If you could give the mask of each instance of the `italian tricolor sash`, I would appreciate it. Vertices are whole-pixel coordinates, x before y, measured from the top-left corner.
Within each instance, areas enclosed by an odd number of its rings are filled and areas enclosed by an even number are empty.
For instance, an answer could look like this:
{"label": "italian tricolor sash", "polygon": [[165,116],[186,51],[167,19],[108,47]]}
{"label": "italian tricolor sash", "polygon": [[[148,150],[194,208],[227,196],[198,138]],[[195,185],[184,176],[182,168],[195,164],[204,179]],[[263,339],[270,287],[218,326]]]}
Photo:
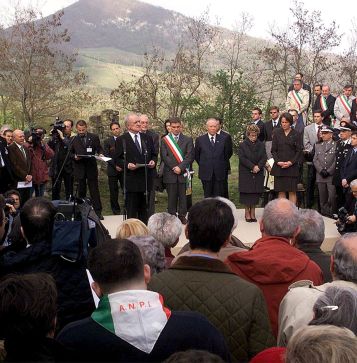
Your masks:
{"label": "italian tricolor sash", "polygon": [[346,96],[345,95],[341,95],[339,96],[342,106],[344,107],[348,114],[352,113],[351,112],[351,106]]}
{"label": "italian tricolor sash", "polygon": [[322,111],[326,111],[328,109],[326,99],[325,97],[321,95],[320,98],[320,103],[321,109]]}
{"label": "italian tricolor sash", "polygon": [[155,345],[160,335],[171,315],[171,311],[164,306],[162,296],[155,292],[144,290],[127,290],[103,296],[100,301],[98,307],[92,314],[92,319],[108,331],[144,352],[150,353]]}
{"label": "italian tricolor sash", "polygon": [[173,134],[167,134],[163,139],[166,144],[169,148],[173,154],[178,163],[181,163],[183,160],[184,155],[181,149],[177,143],[172,135]]}
{"label": "italian tricolor sash", "polygon": [[[163,139],[165,143],[168,147],[172,153],[178,163],[182,162],[184,158],[184,155],[180,147],[176,141],[175,140],[171,133],[167,135],[163,138]],[[192,193],[192,186],[191,179],[192,179],[189,168],[185,168],[186,180],[186,194],[189,195]]]}
{"label": "italian tricolor sash", "polygon": [[293,90],[289,93],[291,93],[291,96],[294,100],[297,105],[299,110],[301,110],[302,104],[302,100],[299,94],[299,93],[294,90]]}

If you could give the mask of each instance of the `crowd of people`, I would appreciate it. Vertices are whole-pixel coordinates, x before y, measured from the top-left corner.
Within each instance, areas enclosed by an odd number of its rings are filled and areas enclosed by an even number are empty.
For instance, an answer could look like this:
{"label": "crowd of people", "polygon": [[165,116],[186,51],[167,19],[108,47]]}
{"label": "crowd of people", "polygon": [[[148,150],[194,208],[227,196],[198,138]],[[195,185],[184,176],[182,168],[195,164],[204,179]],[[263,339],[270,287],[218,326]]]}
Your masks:
{"label": "crowd of people", "polygon": [[[206,133],[194,140],[183,133],[183,121],[175,116],[165,121],[165,132],[162,136],[150,129],[149,116],[132,112],[125,116],[125,133],[117,120],[110,123],[111,134],[102,145],[98,135],[89,132],[86,121],[58,120],[50,132],[50,140],[45,142],[45,129],[34,127],[29,135],[4,124],[0,132],[0,360],[11,361],[230,362],[357,363],[357,207],[357,103],[348,84],[336,99],[327,85],[314,85],[314,96],[298,73],[289,89],[284,112],[275,106],[270,108],[271,120],[263,122],[261,108],[255,107],[238,150],[239,165],[238,184],[241,204],[245,205],[245,221],[240,221],[236,207],[229,199],[228,185],[233,147],[231,135],[222,129],[224,120],[214,117],[206,119]],[[110,236],[100,222],[103,217],[98,178],[97,159],[106,162],[111,209],[114,215],[124,214],[127,218],[119,225],[115,236]],[[330,256],[320,249],[325,237],[324,216],[336,218],[342,235],[336,242]],[[232,233],[243,224],[255,222],[259,227],[262,236],[249,248]],[[192,163],[198,163],[198,177],[202,183],[204,198],[192,206]],[[168,196],[167,212],[155,213],[155,191],[165,188]],[[257,221],[255,209],[264,191],[269,193],[261,220]],[[68,199],[73,219],[63,219],[67,212],[59,207],[61,199]],[[183,228],[187,242],[179,251],[177,247]],[[306,194],[306,209],[300,209],[299,192]],[[51,180],[51,200],[44,197],[46,185]],[[306,112],[312,107],[313,123],[308,124]],[[124,205],[119,204],[119,189],[123,189]],[[315,201],[315,183],[319,197]]]}
{"label": "crowd of people", "polygon": [[[20,212],[21,232],[25,245],[0,251],[0,359],[7,361],[52,361],[187,362],[268,362],[305,363],[317,361],[324,363],[357,362],[357,356],[357,248],[357,233],[347,233],[337,240],[330,257],[321,250],[325,230],[323,217],[316,210],[300,209],[286,198],[278,198],[266,204],[260,223],[261,236],[250,249],[232,235],[233,230],[240,228],[237,209],[233,203],[222,197],[202,199],[190,208],[184,232],[188,241],[175,258],[173,249],[178,243],[183,227],[178,217],[166,212],[152,214],[147,224],[135,218],[128,219],[118,227],[115,238],[107,238],[74,261],[54,253],[56,209],[51,201],[42,197],[33,197],[26,202]],[[5,232],[5,199],[0,195],[0,239]]]}

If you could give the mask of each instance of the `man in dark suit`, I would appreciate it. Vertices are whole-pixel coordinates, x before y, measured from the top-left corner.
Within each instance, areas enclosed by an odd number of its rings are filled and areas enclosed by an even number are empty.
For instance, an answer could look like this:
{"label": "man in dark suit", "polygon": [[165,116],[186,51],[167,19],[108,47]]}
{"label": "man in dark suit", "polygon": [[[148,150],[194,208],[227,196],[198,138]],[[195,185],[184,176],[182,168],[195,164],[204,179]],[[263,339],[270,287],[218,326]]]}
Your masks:
{"label": "man in dark suit", "polygon": [[339,139],[336,146],[336,165],[334,174],[332,182],[336,189],[337,200],[336,204],[338,209],[344,206],[346,202],[345,193],[346,189],[342,187],[341,169],[342,169],[345,160],[348,152],[352,147],[351,144],[351,137],[353,125],[351,125],[344,121],[342,121],[339,129],[340,131],[339,135]]}
{"label": "man in dark suit", "polygon": [[2,137],[0,137],[0,194],[4,194],[7,190],[11,189],[13,182],[11,166],[10,160],[9,158],[6,139]]}
{"label": "man in dark suit", "polygon": [[[24,144],[25,140],[24,131],[16,129],[18,130],[14,130],[13,135],[14,142],[8,146],[9,158],[11,164],[12,172],[14,180],[17,184],[16,186],[20,194],[21,206],[31,197],[31,189],[30,184],[32,181],[32,175],[30,174],[31,166],[31,159],[30,154],[27,148]],[[25,187],[20,188],[18,182],[25,182]],[[26,184],[30,185],[26,187]]]}
{"label": "man in dark suit", "polygon": [[320,107],[319,97],[322,93],[322,84],[315,84],[314,87],[313,91],[314,95],[314,103],[312,109],[312,111],[317,110],[319,110],[321,106]]}
{"label": "man in dark suit", "polygon": [[110,203],[112,211],[114,215],[120,215],[120,206],[118,200],[119,193],[119,189],[118,182],[123,190],[123,177],[122,168],[116,165],[114,160],[116,149],[116,141],[119,137],[121,133],[120,122],[114,121],[110,123],[110,128],[112,135],[104,141],[104,155],[113,159],[107,162],[107,169],[108,183],[110,195]]}
{"label": "man in dark suit", "polygon": [[192,138],[182,134],[182,123],[180,119],[173,116],[170,120],[171,131],[167,136],[162,139],[161,150],[161,159],[164,164],[163,179],[168,195],[168,213],[174,215],[178,214],[178,217],[184,225],[187,223],[186,216],[187,210],[186,187],[188,177],[190,177],[189,168],[194,160],[194,148]]}
{"label": "man in dark suit", "polygon": [[204,198],[220,196],[224,196],[225,187],[224,185],[227,175],[227,166],[230,159],[226,160],[227,151],[225,149],[227,145],[221,135],[217,135],[218,123],[217,119],[209,118],[206,123],[207,133],[197,138],[195,146],[195,159],[199,166],[199,176],[203,186],[204,194]]}
{"label": "man in dark suit", "polygon": [[220,135],[224,141],[226,145],[225,148],[227,155],[226,153],[225,158],[227,161],[227,176],[225,180],[224,185],[225,188],[223,197],[229,199],[228,180],[228,175],[231,174],[231,170],[230,159],[233,154],[233,143],[231,135],[226,131],[222,129],[223,123],[223,119],[218,117],[215,118],[218,122],[218,126],[217,135]]}
{"label": "man in dark suit", "polygon": [[[140,132],[152,138],[154,147],[155,155],[159,155],[160,138],[159,134],[151,130],[149,130],[149,119],[147,115],[145,114],[141,114],[140,116],[141,130]],[[155,212],[155,190],[150,194],[149,207],[149,214],[150,216],[154,214]],[[155,167],[154,169],[154,181],[157,176],[157,172]]]}
{"label": "man in dark suit", "polygon": [[330,87],[327,85],[323,85],[322,88],[322,94],[317,97],[315,101],[314,108],[314,110],[318,110],[318,109],[322,110],[323,122],[324,125],[330,126],[331,124],[331,116],[335,117],[334,116],[334,107],[336,99],[335,97],[330,94]]}
{"label": "man in dark suit", "polygon": [[77,135],[72,142],[72,152],[74,160],[74,178],[78,185],[78,198],[86,198],[87,184],[94,209],[99,218],[103,221],[102,208],[98,184],[98,172],[96,159],[93,157],[97,154],[101,156],[103,152],[98,135],[87,132],[87,123],[83,120],[79,120],[76,124]]}
{"label": "man in dark suit", "polygon": [[344,188],[348,188],[350,183],[355,179],[357,178],[357,131],[353,131],[351,137],[351,145],[352,147],[348,152],[344,161],[343,166],[341,170],[342,187]]}
{"label": "man in dark suit", "polygon": [[272,139],[273,131],[281,126],[279,119],[279,108],[276,106],[272,106],[270,109],[270,113],[271,119],[268,121],[264,123],[265,146],[268,159],[272,158],[271,149],[272,143]]}
{"label": "man in dark suit", "polygon": [[[136,113],[129,113],[125,118],[125,123],[128,132],[125,133],[116,140],[116,149],[115,164],[123,169],[125,183],[126,197],[125,195],[127,214],[128,218],[138,218],[146,224],[149,217],[149,205],[150,195],[153,191],[153,180],[154,170],[157,160],[157,155],[155,152],[152,138],[140,133],[141,129],[140,118]],[[145,169],[145,162],[147,166]]]}
{"label": "man in dark suit", "polygon": [[264,123],[261,119],[262,115],[262,110],[259,108],[257,107],[252,110],[252,120],[250,123],[250,124],[254,124],[259,127],[260,132],[258,138],[260,141],[264,142],[265,140]]}

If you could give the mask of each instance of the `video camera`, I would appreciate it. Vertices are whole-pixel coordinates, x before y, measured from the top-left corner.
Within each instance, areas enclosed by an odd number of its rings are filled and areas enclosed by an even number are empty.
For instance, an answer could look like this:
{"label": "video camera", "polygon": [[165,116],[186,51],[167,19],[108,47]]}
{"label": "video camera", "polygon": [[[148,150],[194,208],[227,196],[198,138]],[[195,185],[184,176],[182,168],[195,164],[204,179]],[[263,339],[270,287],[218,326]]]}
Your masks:
{"label": "video camera", "polygon": [[346,233],[348,228],[348,224],[347,223],[349,214],[345,207],[340,207],[342,208],[338,209],[337,216],[338,214],[338,221],[336,224],[338,232],[342,235],[342,234]]}
{"label": "video camera", "polygon": [[31,144],[35,147],[41,145],[42,138],[45,133],[46,135],[46,130],[42,128],[38,127],[40,128],[32,128],[31,131]]}
{"label": "video camera", "polygon": [[58,131],[59,131],[63,132],[65,128],[64,121],[59,119],[59,117],[56,117],[55,120],[55,122],[49,126],[53,126],[53,128],[50,133],[52,136],[57,135],[58,135]]}

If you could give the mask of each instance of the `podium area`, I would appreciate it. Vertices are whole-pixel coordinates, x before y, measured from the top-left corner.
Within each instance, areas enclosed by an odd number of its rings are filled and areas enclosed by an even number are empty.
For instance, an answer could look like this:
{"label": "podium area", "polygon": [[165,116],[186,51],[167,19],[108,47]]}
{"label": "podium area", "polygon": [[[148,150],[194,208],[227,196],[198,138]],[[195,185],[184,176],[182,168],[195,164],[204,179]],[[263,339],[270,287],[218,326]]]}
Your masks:
{"label": "podium area", "polygon": [[[263,208],[258,208],[256,211],[256,217],[258,222],[249,223],[245,221],[244,214],[244,209],[238,209],[239,220],[237,228],[234,230],[233,234],[242,241],[245,245],[249,246],[253,245],[255,241],[261,237],[259,225],[259,220],[261,217],[263,212]],[[332,249],[336,240],[340,237],[335,224],[335,220],[323,216],[325,224],[325,239],[322,245],[322,250],[329,253]],[[117,228],[120,226],[123,220],[123,216],[119,215],[112,215],[110,216],[104,216],[103,224],[108,230],[113,239],[115,237]],[[180,250],[187,242],[183,228],[179,243],[173,250],[173,254],[177,255]]]}

